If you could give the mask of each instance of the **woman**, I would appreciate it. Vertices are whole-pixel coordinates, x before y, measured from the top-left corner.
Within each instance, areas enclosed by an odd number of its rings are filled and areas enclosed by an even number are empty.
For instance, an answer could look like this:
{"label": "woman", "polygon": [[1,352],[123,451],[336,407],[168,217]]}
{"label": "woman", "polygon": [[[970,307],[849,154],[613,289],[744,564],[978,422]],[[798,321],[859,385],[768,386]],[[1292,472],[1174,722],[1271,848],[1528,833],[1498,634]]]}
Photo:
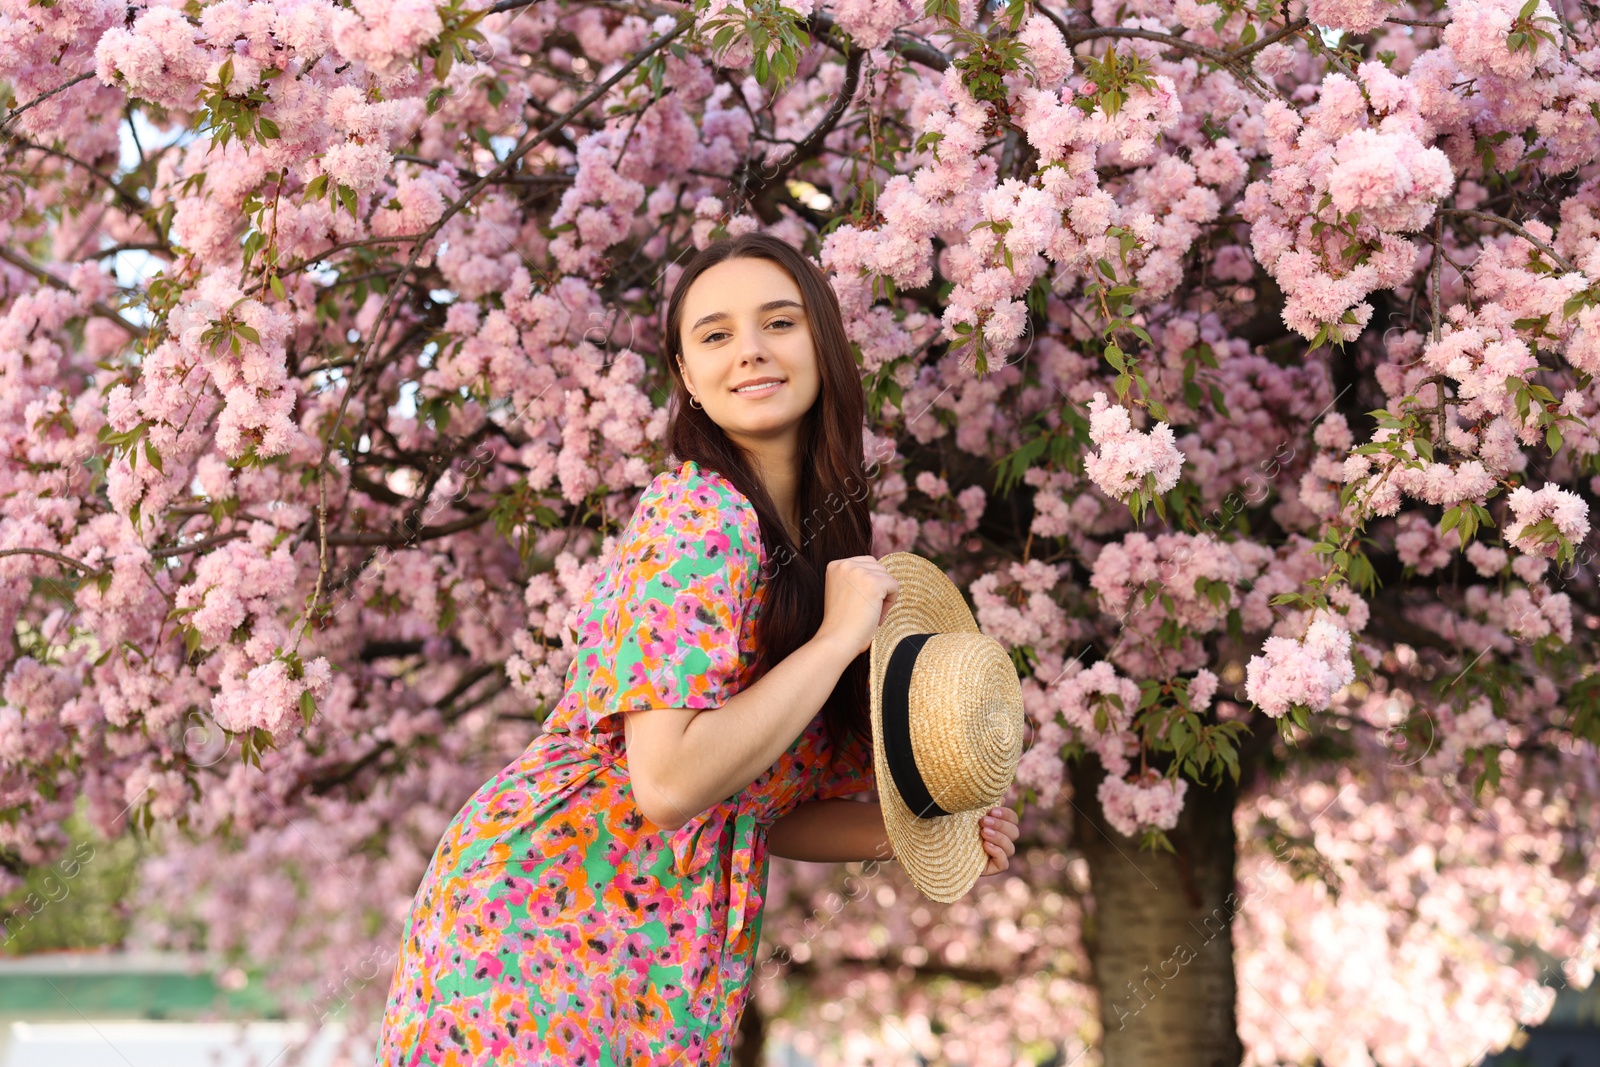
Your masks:
{"label": "woman", "polygon": [[[665,348],[678,402],[667,441],[680,463],[647,486],[586,606],[564,696],[525,753],[479,790],[445,832],[415,899],[390,991],[377,1060],[384,1065],[540,1064],[716,1067],[728,1063],[758,944],[769,853],[810,862],[890,858],[879,805],[844,798],[873,788],[865,653],[898,585],[873,556],[862,442],[865,397],[834,293],[817,267],[776,237],[753,232],[703,249],[686,267],[668,303]],[[1014,849],[1015,817],[998,808],[983,841],[992,874],[1005,869]]]}

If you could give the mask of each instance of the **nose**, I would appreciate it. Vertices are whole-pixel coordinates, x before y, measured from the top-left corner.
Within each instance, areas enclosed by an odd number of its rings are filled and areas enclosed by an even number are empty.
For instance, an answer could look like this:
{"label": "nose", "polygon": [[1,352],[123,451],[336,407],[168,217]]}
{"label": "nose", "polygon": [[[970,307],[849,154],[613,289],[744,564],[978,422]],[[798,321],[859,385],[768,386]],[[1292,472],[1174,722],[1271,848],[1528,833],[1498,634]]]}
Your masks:
{"label": "nose", "polygon": [[754,329],[744,331],[740,345],[741,359],[747,362],[754,361],[758,362],[767,358],[769,339],[758,326]]}

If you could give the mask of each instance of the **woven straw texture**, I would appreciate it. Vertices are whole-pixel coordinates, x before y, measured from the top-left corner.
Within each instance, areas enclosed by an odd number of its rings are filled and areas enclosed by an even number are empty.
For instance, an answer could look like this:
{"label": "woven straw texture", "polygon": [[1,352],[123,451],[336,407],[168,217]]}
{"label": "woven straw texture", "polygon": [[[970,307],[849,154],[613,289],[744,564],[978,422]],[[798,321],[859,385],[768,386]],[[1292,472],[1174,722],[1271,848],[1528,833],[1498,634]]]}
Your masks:
{"label": "woven straw texture", "polygon": [[[1024,721],[1020,682],[1008,654],[997,640],[981,633],[960,592],[934,563],[914,554],[897,551],[878,560],[901,585],[896,600],[876,632],[869,655],[871,706],[876,781],[888,836],[896,858],[918,889],[932,900],[947,903],[966,895],[989,861],[979,834],[979,821],[987,809],[1000,801],[1014,779],[1022,748]],[[917,766],[932,798],[951,815],[925,819],[911,812],[895,787],[886,761],[882,724],[882,687],[889,659],[901,638],[915,633],[934,633],[920,652],[909,690],[909,716]]]}

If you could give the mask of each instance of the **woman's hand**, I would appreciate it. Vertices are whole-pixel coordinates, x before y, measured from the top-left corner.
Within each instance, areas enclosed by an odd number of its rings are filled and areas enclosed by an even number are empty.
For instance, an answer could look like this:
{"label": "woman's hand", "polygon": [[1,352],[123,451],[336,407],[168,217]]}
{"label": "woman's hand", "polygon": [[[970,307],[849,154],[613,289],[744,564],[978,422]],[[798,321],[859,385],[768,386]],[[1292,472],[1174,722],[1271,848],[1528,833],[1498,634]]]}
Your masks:
{"label": "woman's hand", "polygon": [[824,614],[815,637],[836,639],[853,658],[869,650],[876,632],[898,595],[899,582],[873,555],[834,558],[828,562],[825,575]]}
{"label": "woman's hand", "polygon": [[1000,873],[1008,869],[1010,857],[1015,853],[1015,842],[1019,834],[1018,815],[1007,807],[994,807],[980,820],[979,829],[983,846],[988,856],[988,862],[979,877]]}

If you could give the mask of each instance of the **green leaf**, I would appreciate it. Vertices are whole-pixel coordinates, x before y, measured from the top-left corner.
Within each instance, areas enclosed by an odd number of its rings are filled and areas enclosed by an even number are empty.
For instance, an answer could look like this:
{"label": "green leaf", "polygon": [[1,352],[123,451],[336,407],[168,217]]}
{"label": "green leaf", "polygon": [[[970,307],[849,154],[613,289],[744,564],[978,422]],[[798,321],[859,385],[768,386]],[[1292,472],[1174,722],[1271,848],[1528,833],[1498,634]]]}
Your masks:
{"label": "green leaf", "polygon": [[231,82],[234,70],[231,55],[220,67],[218,73],[218,83],[222,90],[226,90]]}
{"label": "green leaf", "polygon": [[281,300],[287,300],[286,290],[280,278],[275,274],[268,276],[269,287],[273,294]]}
{"label": "green leaf", "polygon": [[309,726],[315,718],[316,712],[316,705],[315,700],[310,690],[304,690],[300,696],[299,705],[305,725]]}
{"label": "green leaf", "polygon": [[1376,586],[1376,572],[1367,556],[1358,552],[1351,558],[1348,570],[1350,582],[1356,587],[1370,591]]}
{"label": "green leaf", "polygon": [[1229,412],[1224,399],[1224,395],[1220,387],[1214,383],[1209,386],[1209,395],[1215,410],[1225,418],[1230,418]]}
{"label": "green leaf", "polygon": [[147,436],[144,442],[144,450],[147,459],[154,468],[160,473],[164,473],[161,458],[158,452]]}
{"label": "green leaf", "polygon": [[265,117],[260,117],[259,122],[262,135],[268,139],[277,139],[280,135],[279,129],[275,122]]}
{"label": "green leaf", "polygon": [[338,195],[341,202],[353,218],[357,217],[357,199],[355,190],[351,187],[340,184],[337,188]]}
{"label": "green leaf", "polygon": [[1552,455],[1556,454],[1562,446],[1563,440],[1562,434],[1557,426],[1553,424],[1547,428],[1546,439],[1547,446]]}

